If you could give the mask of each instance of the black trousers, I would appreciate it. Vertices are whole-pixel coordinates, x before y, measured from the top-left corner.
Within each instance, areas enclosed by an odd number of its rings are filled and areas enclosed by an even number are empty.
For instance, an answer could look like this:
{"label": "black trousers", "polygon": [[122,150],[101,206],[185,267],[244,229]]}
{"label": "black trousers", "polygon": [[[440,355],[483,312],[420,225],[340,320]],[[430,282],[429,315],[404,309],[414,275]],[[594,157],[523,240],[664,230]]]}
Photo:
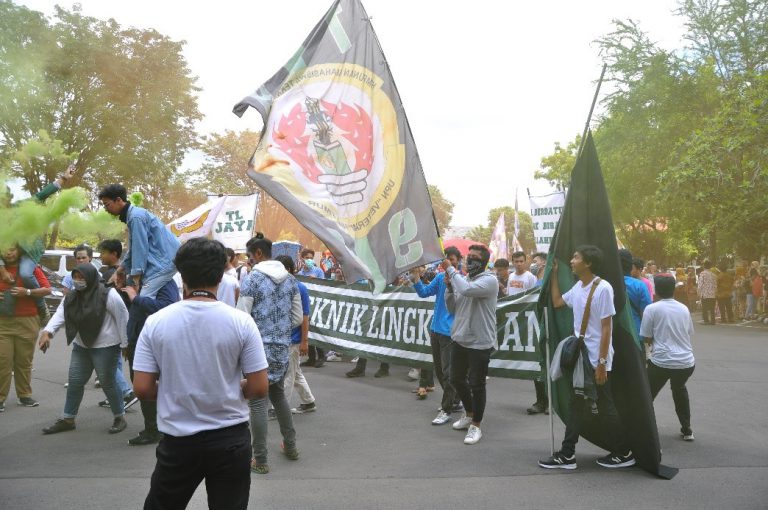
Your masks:
{"label": "black trousers", "polygon": [[702,298],[702,309],[703,321],[708,324],[715,324],[715,310],[716,298]]}
{"label": "black trousers", "polygon": [[219,510],[246,510],[248,503],[251,478],[250,471],[251,445],[248,421],[228,428],[206,431],[186,437],[176,437],[165,435],[156,449],[157,464],[151,478],[151,486],[144,505],[144,510],[172,510],[185,508],[201,481],[205,480],[209,508]]}
{"label": "black trousers", "polygon": [[[157,401],[148,401],[140,400],[139,402],[144,420],[144,427],[147,432],[157,432]],[[133,363],[135,352],[136,344],[129,344],[128,352],[129,371],[131,380],[133,383],[134,377]]]}
{"label": "black trousers", "polygon": [[687,381],[694,371],[695,367],[680,369],[673,369],[663,368],[653,364],[649,361],[647,364],[647,371],[653,400],[669,379],[676,413],[681,425],[681,432],[687,434],[691,434],[691,418],[689,397],[686,385]]}
{"label": "black trousers", "polygon": [[732,299],[729,297],[725,298],[720,298],[716,299],[718,307],[720,311],[721,318],[721,322],[734,322],[734,315]]}
{"label": "black trousers", "polygon": [[452,345],[452,339],[448,336],[432,331],[431,330],[430,335],[433,359],[434,373],[443,390],[443,396],[441,400],[441,406],[444,412],[450,414],[451,410],[457,402],[457,393],[450,381]]}
{"label": "black trousers", "polygon": [[571,393],[570,406],[570,414],[566,425],[565,436],[562,443],[561,452],[569,457],[575,454],[575,447],[578,441],[582,425],[587,419],[597,419],[600,427],[600,434],[608,438],[611,449],[611,453],[624,455],[629,451],[626,442],[620,420],[612,396],[610,371],[604,385],[597,385],[597,416],[593,415],[590,404],[581,396]]}
{"label": "black trousers", "polygon": [[454,341],[451,345],[451,353],[450,382],[455,389],[463,404],[467,414],[472,413],[473,422],[481,423],[486,405],[486,379],[492,349],[480,350],[463,347]]}

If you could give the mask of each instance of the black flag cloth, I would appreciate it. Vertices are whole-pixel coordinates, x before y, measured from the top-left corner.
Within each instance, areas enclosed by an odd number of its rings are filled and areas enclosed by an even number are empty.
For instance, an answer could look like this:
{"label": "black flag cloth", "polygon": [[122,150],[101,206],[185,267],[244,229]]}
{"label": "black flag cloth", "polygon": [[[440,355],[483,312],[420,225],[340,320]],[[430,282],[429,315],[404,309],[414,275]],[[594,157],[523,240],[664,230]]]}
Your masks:
{"label": "black flag cloth", "polygon": [[[570,260],[577,246],[587,244],[597,246],[603,251],[604,257],[600,276],[613,287],[615,311],[612,340],[614,352],[611,380],[614,400],[625,431],[627,442],[631,447],[640,467],[663,478],[671,478],[677,473],[676,469],[661,465],[661,454],[653,404],[645,366],[644,352],[630,325],[631,320],[609,203],[594,142],[590,131],[573,170],[563,212],[550,248],[547,267],[539,305],[549,307],[549,334],[550,353],[554,352],[559,341],[573,334],[573,314],[569,307],[553,309],[549,289],[549,279],[556,276],[563,294],[572,287],[575,281],[570,269]],[[567,376],[552,384],[552,400],[555,411],[566,422],[572,383]],[[581,436],[599,447],[610,450],[605,434],[601,434],[597,419],[583,424]],[[555,257],[560,262],[557,276],[550,274]]]}

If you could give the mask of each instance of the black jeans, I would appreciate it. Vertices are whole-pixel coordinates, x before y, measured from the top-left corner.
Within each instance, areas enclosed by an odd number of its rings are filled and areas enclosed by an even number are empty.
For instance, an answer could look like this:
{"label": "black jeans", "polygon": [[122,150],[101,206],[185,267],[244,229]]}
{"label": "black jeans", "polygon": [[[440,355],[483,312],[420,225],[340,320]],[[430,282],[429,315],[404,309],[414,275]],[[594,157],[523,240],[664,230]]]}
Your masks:
{"label": "black jeans", "polygon": [[721,322],[734,322],[734,316],[733,305],[731,297],[721,298],[716,299],[719,310],[720,310]]}
{"label": "black jeans", "polygon": [[461,400],[467,414],[472,414],[472,420],[478,423],[482,421],[486,404],[486,379],[492,348],[481,350],[463,347],[454,341],[451,345],[451,358],[450,381]]}
{"label": "black jeans", "polygon": [[452,342],[451,337],[431,331],[430,335],[433,359],[434,373],[439,383],[443,390],[443,396],[441,402],[441,406],[444,412],[449,413],[456,403],[457,395],[455,388],[450,381],[451,366]]}
{"label": "black jeans", "polygon": [[251,449],[248,422],[226,428],[200,432],[191,436],[182,437],[164,436],[156,450],[157,463],[151,478],[151,486],[144,505],[144,510],[164,510],[185,508],[200,482],[205,478],[209,509],[247,509],[251,479],[250,471]]}
{"label": "black jeans", "polygon": [[606,383],[602,385],[596,385],[598,398],[597,403],[597,416],[593,415],[590,402],[572,392],[570,402],[570,413],[566,425],[565,436],[562,443],[561,452],[567,456],[572,456],[575,452],[575,447],[579,439],[581,427],[587,417],[599,419],[600,432],[604,437],[608,437],[611,448],[611,453],[625,455],[629,450],[626,443],[621,424],[612,396],[610,371],[608,374]]}
{"label": "black jeans", "polygon": [[[364,373],[366,369],[367,365],[367,359],[362,357],[358,357],[358,362],[356,363],[355,370],[359,371]],[[390,366],[389,363],[380,362],[379,370],[388,371]]]}
{"label": "black jeans", "polygon": [[715,308],[716,298],[702,298],[702,307],[703,321],[708,324],[715,324]]}
{"label": "black jeans", "polygon": [[[144,421],[144,429],[148,432],[158,432],[157,425],[157,400],[150,401],[140,400],[139,402]],[[133,383],[134,377],[133,363],[135,352],[136,344],[129,344],[128,351],[128,357],[130,378]]]}
{"label": "black jeans", "polygon": [[691,418],[689,397],[686,385],[687,381],[694,371],[695,367],[680,369],[673,369],[663,368],[653,364],[649,361],[647,364],[647,372],[653,400],[669,379],[676,413],[681,425],[681,432],[688,434],[692,433],[690,422]]}

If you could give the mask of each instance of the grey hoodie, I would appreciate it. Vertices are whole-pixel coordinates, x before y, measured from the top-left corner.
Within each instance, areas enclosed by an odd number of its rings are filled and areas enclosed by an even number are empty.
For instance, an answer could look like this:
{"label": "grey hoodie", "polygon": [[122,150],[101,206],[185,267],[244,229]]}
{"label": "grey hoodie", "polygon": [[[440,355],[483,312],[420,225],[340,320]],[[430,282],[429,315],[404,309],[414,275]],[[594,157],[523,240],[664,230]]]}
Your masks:
{"label": "grey hoodie", "polygon": [[498,279],[494,273],[486,271],[473,278],[461,275],[455,268],[451,267],[446,271],[452,287],[446,289],[445,295],[446,305],[449,311],[455,314],[451,330],[451,338],[461,346],[472,349],[485,350],[497,347],[496,312],[498,289]]}

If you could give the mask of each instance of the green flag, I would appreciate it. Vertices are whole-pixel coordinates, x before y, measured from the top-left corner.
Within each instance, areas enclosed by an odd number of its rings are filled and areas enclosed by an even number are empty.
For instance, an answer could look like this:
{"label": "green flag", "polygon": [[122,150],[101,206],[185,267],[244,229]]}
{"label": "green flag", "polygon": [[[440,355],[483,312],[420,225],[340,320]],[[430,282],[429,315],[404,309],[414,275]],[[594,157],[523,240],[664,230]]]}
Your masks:
{"label": "green flag", "polygon": [[[557,277],[563,294],[574,285],[575,280],[570,268],[570,261],[576,247],[585,244],[597,246],[603,251],[604,259],[599,276],[613,286],[615,311],[612,341],[614,352],[611,381],[614,400],[626,434],[626,438],[634,453],[638,464],[644,469],[661,477],[670,478],[678,471],[660,464],[661,455],[653,405],[645,365],[644,351],[633,330],[609,203],[594,142],[590,131],[573,170],[564,208],[551,245],[539,305],[549,307],[549,345],[551,354],[562,339],[574,334],[572,310],[568,307],[553,308],[549,288],[550,278]],[[565,423],[568,417],[570,395],[572,390],[570,377],[563,377],[552,384],[552,401],[554,409]],[[596,419],[583,424],[580,436],[598,446],[610,450],[606,437]],[[557,276],[551,274],[553,259],[559,260]]]}

